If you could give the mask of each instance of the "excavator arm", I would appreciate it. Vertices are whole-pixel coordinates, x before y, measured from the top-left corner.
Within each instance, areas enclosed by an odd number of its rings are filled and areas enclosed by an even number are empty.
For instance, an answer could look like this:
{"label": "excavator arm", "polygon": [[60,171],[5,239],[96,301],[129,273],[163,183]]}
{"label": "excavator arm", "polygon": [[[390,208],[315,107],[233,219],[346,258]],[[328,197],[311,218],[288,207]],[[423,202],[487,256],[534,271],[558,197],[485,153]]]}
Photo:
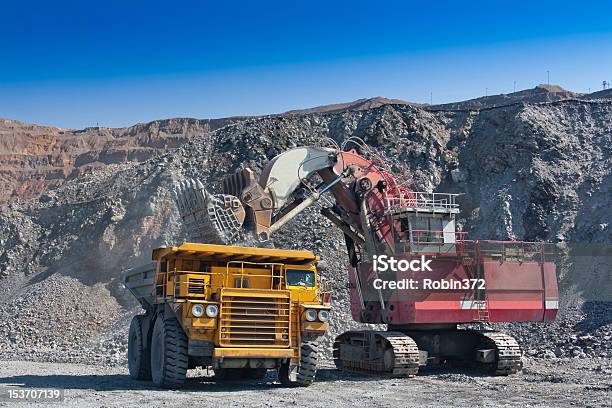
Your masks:
{"label": "excavator arm", "polygon": [[[317,201],[324,199],[329,205],[321,212],[357,244],[367,243],[373,238],[369,215],[363,213],[371,210],[367,207],[382,208],[383,191],[386,186],[384,174],[370,161],[353,151],[347,152],[336,149],[316,147],[299,147],[281,153],[266,164],[258,178],[248,167],[225,178],[222,183],[223,189],[222,194],[209,194],[199,180],[188,180],[179,184],[175,189],[175,198],[191,241],[230,244],[239,240],[249,231],[260,241],[267,241],[274,233]],[[323,197],[328,191],[334,198],[333,202]]]}

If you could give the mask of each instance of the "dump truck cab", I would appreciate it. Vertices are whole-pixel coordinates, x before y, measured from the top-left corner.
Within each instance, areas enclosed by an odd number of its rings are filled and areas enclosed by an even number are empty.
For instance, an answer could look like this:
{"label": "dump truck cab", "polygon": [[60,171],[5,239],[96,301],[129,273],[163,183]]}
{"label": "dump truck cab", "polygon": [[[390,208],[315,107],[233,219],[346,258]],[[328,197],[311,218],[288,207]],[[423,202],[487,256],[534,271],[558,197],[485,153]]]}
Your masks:
{"label": "dump truck cab", "polygon": [[158,248],[153,251],[151,265],[126,271],[124,282],[141,303],[147,313],[135,317],[130,330],[129,355],[130,373],[136,378],[151,379],[159,386],[176,386],[184,381],[186,370],[199,366],[214,368],[216,379],[235,378],[262,378],[269,369],[278,369],[280,381],[286,384],[308,385],[313,381],[316,370],[316,341],[329,328],[330,308],[330,294],[315,267],[319,258],[309,251],[301,251],[191,243],[185,243],[179,246]]}

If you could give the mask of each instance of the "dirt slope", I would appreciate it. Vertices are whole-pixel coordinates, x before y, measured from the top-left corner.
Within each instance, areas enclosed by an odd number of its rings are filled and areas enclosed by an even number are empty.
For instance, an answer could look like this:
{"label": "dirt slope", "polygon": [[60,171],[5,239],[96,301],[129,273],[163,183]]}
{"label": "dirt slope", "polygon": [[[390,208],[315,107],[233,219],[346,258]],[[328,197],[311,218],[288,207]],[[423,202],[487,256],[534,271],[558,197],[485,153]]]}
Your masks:
{"label": "dirt slope", "polygon": [[612,99],[612,89],[604,89],[606,90],[597,91],[583,96],[582,99],[592,100],[599,99]]}
{"label": "dirt slope", "polygon": [[495,107],[505,106],[517,103],[538,103],[556,101],[580,97],[582,94],[566,90],[557,85],[551,85],[541,84],[532,89],[528,89],[506,94],[492,95],[464,101],[430,106],[431,110],[468,110],[485,109]]}
{"label": "dirt slope", "polygon": [[345,111],[359,111],[371,109],[390,104],[399,105],[410,105],[417,106],[417,104],[398,99],[390,99],[378,96],[378,97],[359,99],[351,102],[326,105],[305,109],[292,110],[284,113],[281,115],[301,115],[317,113],[335,113]]}

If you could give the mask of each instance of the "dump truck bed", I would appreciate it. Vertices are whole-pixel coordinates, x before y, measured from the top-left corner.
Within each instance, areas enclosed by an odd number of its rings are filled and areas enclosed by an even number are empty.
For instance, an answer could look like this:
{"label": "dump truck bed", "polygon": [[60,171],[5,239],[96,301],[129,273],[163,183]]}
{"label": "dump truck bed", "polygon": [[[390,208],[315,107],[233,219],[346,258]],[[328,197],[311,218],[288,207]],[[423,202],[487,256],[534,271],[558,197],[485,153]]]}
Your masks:
{"label": "dump truck bed", "polygon": [[154,303],[154,283],[156,268],[156,262],[149,262],[149,263],[123,271],[122,275],[124,284],[136,298],[146,310]]}

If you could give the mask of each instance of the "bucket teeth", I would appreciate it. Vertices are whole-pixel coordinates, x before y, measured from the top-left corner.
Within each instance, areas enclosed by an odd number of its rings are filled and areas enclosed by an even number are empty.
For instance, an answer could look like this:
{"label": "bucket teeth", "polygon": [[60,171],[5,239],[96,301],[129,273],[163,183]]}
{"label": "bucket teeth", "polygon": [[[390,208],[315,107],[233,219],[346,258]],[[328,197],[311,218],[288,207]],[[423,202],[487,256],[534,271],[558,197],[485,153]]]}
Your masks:
{"label": "bucket teeth", "polygon": [[173,189],[173,196],[188,235],[188,239],[192,242],[223,244],[229,244],[235,242],[240,236],[245,216],[245,211],[243,205],[237,197],[231,195],[221,194],[210,195],[200,180],[188,179],[177,183]]}

